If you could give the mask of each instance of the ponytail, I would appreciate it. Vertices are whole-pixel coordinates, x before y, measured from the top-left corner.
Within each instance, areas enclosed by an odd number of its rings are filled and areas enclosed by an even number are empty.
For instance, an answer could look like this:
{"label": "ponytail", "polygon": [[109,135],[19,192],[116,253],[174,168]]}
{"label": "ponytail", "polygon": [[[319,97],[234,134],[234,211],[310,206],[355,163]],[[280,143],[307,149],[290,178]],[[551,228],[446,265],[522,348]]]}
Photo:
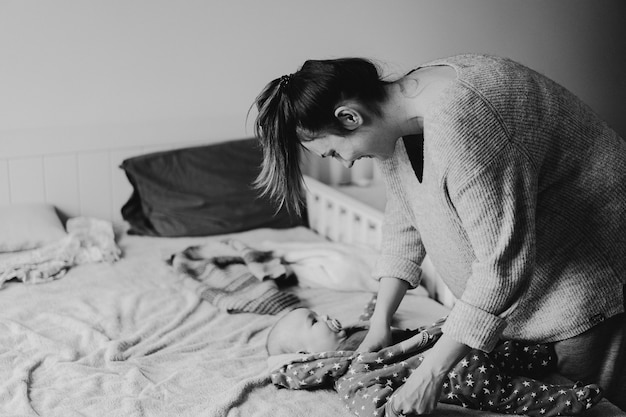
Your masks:
{"label": "ponytail", "polygon": [[349,133],[334,116],[334,111],[338,103],[343,100],[353,99],[358,100],[375,114],[380,114],[380,103],[386,98],[385,81],[381,80],[376,66],[370,61],[359,58],[346,58],[333,60],[307,60],[300,70],[295,73],[277,78],[268,83],[255,101],[258,112],[255,122],[255,135],[259,139],[264,155],[260,173],[255,182],[257,189],[274,200],[280,207],[285,206],[296,213],[301,214],[304,201],[304,187],[300,163],[300,154],[302,146],[298,137],[298,131],[343,135]]}

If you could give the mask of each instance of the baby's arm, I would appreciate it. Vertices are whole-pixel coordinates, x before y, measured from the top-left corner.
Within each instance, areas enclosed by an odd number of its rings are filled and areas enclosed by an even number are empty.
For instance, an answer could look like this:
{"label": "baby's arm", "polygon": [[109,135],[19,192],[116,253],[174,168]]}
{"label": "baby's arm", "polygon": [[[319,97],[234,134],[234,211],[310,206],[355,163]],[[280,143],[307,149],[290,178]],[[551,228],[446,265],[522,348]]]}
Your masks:
{"label": "baby's arm", "polygon": [[280,386],[291,389],[313,389],[325,387],[330,387],[340,376],[345,374],[350,364],[352,352],[336,351],[338,352],[324,352],[307,355],[300,359],[291,361],[270,373],[271,380],[274,385]]}

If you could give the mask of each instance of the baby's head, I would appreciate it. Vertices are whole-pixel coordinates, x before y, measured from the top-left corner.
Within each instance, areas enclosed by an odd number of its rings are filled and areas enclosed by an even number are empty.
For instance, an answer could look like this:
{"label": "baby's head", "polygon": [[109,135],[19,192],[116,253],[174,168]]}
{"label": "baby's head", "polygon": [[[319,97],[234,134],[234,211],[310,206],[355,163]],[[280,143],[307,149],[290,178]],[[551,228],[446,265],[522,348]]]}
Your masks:
{"label": "baby's head", "polygon": [[281,318],[271,329],[267,338],[266,348],[269,355],[275,355],[287,353],[305,353],[331,351],[336,350],[341,341],[347,337],[339,322],[326,316],[321,316],[307,308],[298,308],[291,311]]}

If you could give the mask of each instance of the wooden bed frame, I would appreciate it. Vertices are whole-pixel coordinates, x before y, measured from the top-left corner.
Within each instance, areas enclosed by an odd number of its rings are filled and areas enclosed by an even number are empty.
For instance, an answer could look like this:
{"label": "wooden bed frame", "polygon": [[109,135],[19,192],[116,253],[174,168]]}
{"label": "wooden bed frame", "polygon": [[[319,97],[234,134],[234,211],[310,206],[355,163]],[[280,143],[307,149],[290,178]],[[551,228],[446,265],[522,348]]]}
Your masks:
{"label": "wooden bed frame", "polygon": [[[351,190],[331,187],[313,178],[305,176],[305,180],[307,188],[307,211],[309,222],[309,228],[332,241],[368,246],[380,251],[382,236],[383,211],[373,207],[348,194]],[[454,305],[456,299],[452,293],[436,272],[428,256],[427,256],[422,265],[423,273],[422,284],[426,289],[430,297],[450,308]]]}
{"label": "wooden bed frame", "polygon": [[380,249],[382,230],[383,213],[368,205],[344,193],[309,176],[305,176],[305,182],[307,190],[307,213],[310,228],[319,234],[333,241],[371,246],[376,249]]}

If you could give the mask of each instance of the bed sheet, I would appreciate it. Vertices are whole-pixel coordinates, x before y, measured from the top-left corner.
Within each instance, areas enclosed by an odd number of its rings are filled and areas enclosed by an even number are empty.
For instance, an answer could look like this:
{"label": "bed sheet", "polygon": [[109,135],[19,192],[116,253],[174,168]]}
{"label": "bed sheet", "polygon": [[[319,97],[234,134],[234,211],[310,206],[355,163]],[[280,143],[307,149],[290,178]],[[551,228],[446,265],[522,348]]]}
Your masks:
{"label": "bed sheet", "polygon": [[[334,391],[290,391],[270,385],[264,347],[265,336],[277,317],[268,315],[223,313],[199,297],[199,284],[193,280],[175,275],[164,262],[168,256],[191,245],[222,238],[161,238],[126,236],[119,242],[125,256],[115,264],[91,264],[74,267],[60,280],[40,285],[26,285],[12,281],[0,293],[0,416],[117,416],[132,417],[155,416],[214,416],[218,417],[255,416],[281,417],[350,416]],[[357,319],[372,296],[366,292],[344,293],[322,289],[295,289],[296,294],[313,308],[326,312],[346,323]],[[446,309],[426,297],[422,290],[405,297],[397,315],[399,326],[413,327],[431,322],[445,314]],[[265,241],[314,241],[322,239],[307,229],[301,227],[287,230],[266,229],[229,235],[252,245]],[[453,416],[490,415],[442,405],[435,414]]]}

